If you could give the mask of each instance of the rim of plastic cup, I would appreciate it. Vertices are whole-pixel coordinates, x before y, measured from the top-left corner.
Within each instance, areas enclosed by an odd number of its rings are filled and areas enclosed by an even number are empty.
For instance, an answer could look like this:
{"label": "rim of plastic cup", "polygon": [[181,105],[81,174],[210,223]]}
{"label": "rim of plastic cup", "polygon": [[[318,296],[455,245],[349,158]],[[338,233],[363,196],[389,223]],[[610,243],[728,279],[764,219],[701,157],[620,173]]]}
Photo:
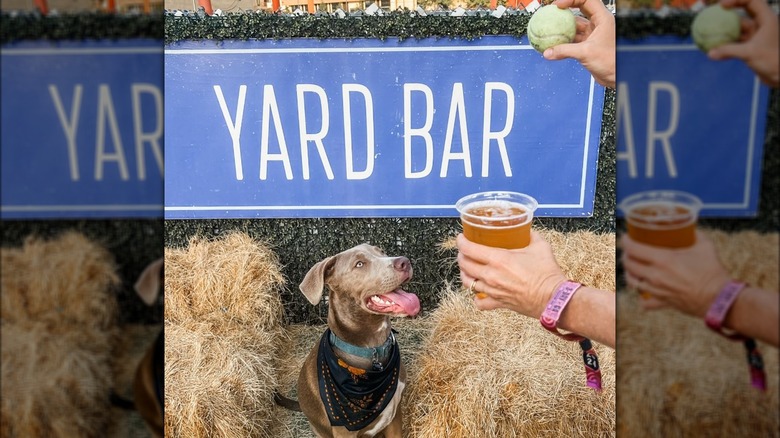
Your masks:
{"label": "rim of plastic cup", "polygon": [[[475,193],[462,197],[456,202],[455,207],[462,216],[475,220],[485,223],[504,221],[514,218],[526,217],[526,220],[518,224],[512,224],[511,227],[525,225],[533,219],[533,213],[538,207],[538,203],[536,199],[529,195],[520,192],[502,191],[487,191]],[[491,217],[479,216],[470,214],[463,211],[464,206],[479,202],[489,202],[491,201],[504,201],[516,203],[523,207],[526,211],[522,214],[513,216]],[[480,225],[469,221],[470,225],[479,227]]]}
{"label": "rim of plastic cup", "polygon": [[[699,212],[703,205],[702,201],[696,196],[687,192],[671,190],[652,190],[650,191],[638,192],[624,199],[618,206],[624,213],[627,220],[640,219],[645,226],[666,227],[674,226],[675,227],[683,226],[696,221]],[[683,213],[647,216],[633,213],[634,209],[644,206],[657,204],[660,202],[667,203],[684,207],[687,211]],[[677,221],[684,219],[690,219],[682,223],[661,225],[654,222],[663,221]]]}

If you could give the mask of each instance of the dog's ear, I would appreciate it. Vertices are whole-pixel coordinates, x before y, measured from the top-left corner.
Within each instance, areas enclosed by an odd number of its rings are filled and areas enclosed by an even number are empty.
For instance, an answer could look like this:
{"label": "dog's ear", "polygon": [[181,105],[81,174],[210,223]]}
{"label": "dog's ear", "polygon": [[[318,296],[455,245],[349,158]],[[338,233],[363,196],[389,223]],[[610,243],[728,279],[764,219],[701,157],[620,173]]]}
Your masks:
{"label": "dog's ear", "polygon": [[326,278],[336,261],[336,256],[331,256],[315,264],[308,272],[299,286],[300,290],[306,297],[311,304],[315,305],[319,303],[322,297]]}
{"label": "dog's ear", "polygon": [[146,305],[151,306],[154,304],[159,294],[161,287],[161,274],[163,269],[164,261],[162,257],[147,266],[141,274],[134,285],[134,288],[136,292]]}

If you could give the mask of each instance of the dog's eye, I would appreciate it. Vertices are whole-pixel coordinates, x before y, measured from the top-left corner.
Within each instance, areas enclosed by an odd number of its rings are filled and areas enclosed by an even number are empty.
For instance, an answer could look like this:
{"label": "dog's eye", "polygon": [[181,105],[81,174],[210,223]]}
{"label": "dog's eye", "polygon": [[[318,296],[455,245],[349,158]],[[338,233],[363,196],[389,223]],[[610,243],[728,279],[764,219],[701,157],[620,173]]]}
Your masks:
{"label": "dog's eye", "polygon": [[360,268],[364,265],[363,261],[357,261],[355,265],[356,268]]}

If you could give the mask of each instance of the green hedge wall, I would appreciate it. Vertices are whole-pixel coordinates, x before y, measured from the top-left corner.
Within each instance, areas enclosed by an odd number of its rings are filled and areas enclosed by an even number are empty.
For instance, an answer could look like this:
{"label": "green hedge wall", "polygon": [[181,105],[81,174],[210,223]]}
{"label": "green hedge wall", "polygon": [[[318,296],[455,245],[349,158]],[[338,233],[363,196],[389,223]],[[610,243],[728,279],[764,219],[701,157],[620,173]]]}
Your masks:
{"label": "green hedge wall", "polygon": [[163,15],[127,15],[98,13],[90,14],[67,14],[43,16],[36,13],[15,13],[3,12],[0,16],[0,43],[4,44],[15,41],[26,40],[71,40],[108,39],[126,39],[147,38],[163,40],[164,32]]}
{"label": "green hedge wall", "polygon": [[343,18],[326,15],[313,15],[295,16],[264,13],[232,13],[219,17],[191,15],[177,17],[168,13],[165,17],[165,40],[167,44],[182,40],[271,39],[298,38],[367,38],[384,39],[389,37],[422,39],[430,37],[475,39],[487,35],[511,35],[519,37],[524,35],[530,15],[526,14],[511,15],[495,18],[486,13],[467,17],[454,17],[443,15],[433,15],[421,16],[409,11],[395,11],[382,16],[347,16]]}

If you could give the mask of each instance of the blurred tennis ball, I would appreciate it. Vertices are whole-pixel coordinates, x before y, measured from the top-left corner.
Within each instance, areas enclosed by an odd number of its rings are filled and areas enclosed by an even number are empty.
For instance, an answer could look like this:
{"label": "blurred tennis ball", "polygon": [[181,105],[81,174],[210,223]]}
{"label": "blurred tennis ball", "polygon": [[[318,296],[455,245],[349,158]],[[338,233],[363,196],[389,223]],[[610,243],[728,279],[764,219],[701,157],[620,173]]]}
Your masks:
{"label": "blurred tennis ball", "polygon": [[695,43],[702,51],[707,52],[716,47],[729,43],[738,41],[741,32],[739,15],[733,10],[722,8],[719,4],[715,4],[702,9],[695,17],[691,25],[691,34]]}
{"label": "blurred tennis ball", "polygon": [[542,54],[547,48],[562,44],[573,42],[576,32],[576,26],[574,14],[568,9],[561,9],[551,3],[542,7],[535,11],[528,22],[527,29],[527,34],[531,45]]}

